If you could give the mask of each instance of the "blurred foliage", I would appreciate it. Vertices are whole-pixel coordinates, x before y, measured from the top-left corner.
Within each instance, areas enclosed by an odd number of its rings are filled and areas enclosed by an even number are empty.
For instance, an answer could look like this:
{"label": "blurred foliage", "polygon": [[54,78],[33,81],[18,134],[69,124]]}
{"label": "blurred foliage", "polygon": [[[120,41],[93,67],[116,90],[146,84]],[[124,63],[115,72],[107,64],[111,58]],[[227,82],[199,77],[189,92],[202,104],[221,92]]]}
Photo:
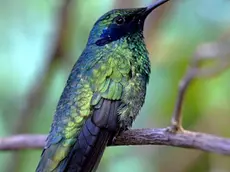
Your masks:
{"label": "blurred foliage", "polygon": [[[27,0],[9,1],[0,0],[0,101],[0,136],[10,135],[22,129],[15,127],[19,121],[24,121],[19,126],[29,125],[25,132],[32,133],[48,133],[56,105],[64,86],[71,68],[83,50],[87,40],[89,32],[97,18],[109,10],[115,8],[144,6],[150,4],[151,0],[76,0],[72,1],[69,10],[70,15],[67,30],[68,34],[63,44],[66,55],[61,60],[52,62],[52,75],[48,73],[47,64],[50,60],[50,56],[55,43],[58,24],[58,13],[63,5],[63,1],[45,0]],[[200,44],[211,41],[216,41],[230,30],[230,2],[226,0],[177,0],[169,3],[160,9],[156,10],[148,19],[145,29],[145,36],[152,63],[152,72],[145,105],[142,110],[134,125],[135,128],[158,127],[164,127],[168,125],[171,117],[177,94],[178,83],[185,71],[196,49]],[[230,171],[229,157],[205,153],[199,151],[157,146],[137,146],[135,147],[111,147],[107,149],[102,162],[98,171],[105,172],[138,172],[142,171],[149,172],[185,172]],[[208,79],[198,79],[189,87],[183,109],[185,128],[230,137],[229,125],[230,103],[230,69],[219,76]],[[0,171],[12,171],[23,172],[34,171],[42,150],[28,150],[15,152],[0,152]],[[33,107],[31,116],[20,115],[24,108],[28,109],[28,96],[41,85],[43,93],[37,95],[32,99],[36,101],[39,95],[41,100],[39,105]],[[47,74],[46,82],[41,82]],[[22,116],[26,119],[19,120]]]}

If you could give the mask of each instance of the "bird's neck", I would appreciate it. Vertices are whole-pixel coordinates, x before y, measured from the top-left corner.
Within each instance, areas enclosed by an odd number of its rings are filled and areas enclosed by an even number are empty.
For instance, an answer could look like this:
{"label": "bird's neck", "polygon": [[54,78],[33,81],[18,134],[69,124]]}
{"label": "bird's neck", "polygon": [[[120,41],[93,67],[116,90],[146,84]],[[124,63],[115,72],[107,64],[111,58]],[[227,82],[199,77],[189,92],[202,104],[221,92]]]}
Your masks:
{"label": "bird's neck", "polygon": [[144,38],[142,33],[136,33],[127,38],[127,42],[129,49],[132,53],[132,56],[130,60],[131,64],[135,67],[136,72],[142,74],[142,76],[144,76],[147,81],[149,80],[149,76],[151,71],[150,61],[148,55],[148,51],[146,47],[146,45],[144,41]]}

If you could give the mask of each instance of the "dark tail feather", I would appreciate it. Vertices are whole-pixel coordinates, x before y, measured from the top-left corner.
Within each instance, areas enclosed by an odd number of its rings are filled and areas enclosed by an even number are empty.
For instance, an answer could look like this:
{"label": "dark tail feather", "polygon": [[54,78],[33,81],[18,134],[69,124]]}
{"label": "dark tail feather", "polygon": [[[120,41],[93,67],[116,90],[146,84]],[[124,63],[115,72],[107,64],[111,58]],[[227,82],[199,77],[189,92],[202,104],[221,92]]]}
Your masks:
{"label": "dark tail feather", "polygon": [[109,141],[111,141],[117,130],[117,109],[120,103],[118,101],[114,101],[104,100],[100,108],[95,110],[91,117],[87,119],[84,125],[79,134],[76,142],[69,155],[66,160],[64,160],[60,166],[66,172],[91,172],[96,169],[100,161],[104,151]]}
{"label": "dark tail feather", "polygon": [[100,160],[108,141],[110,140],[112,136],[110,132],[104,130],[104,131],[100,129],[92,123],[91,119],[88,119],[81,132],[79,136],[77,141],[71,151],[68,162],[65,172],[91,172],[96,164],[99,163]]}

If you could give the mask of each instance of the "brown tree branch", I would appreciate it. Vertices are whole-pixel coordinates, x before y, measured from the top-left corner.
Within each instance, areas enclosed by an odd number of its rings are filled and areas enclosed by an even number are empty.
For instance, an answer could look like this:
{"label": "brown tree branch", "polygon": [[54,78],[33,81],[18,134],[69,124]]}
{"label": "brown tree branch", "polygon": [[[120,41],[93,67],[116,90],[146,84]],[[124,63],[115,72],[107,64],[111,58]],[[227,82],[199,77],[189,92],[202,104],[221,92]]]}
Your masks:
{"label": "brown tree branch", "polygon": [[[176,147],[189,148],[201,150],[214,153],[226,155],[230,155],[230,139],[218,137],[213,135],[196,132],[191,132],[179,133],[175,134],[167,132],[167,129],[163,128],[156,129],[137,129],[126,131],[117,137],[113,145],[113,146],[136,145],[164,145]],[[33,135],[25,134],[23,135],[17,135],[9,137],[4,138],[0,138],[0,150],[6,150],[4,151],[10,150],[33,149],[40,149],[44,147],[45,143],[46,135]]]}

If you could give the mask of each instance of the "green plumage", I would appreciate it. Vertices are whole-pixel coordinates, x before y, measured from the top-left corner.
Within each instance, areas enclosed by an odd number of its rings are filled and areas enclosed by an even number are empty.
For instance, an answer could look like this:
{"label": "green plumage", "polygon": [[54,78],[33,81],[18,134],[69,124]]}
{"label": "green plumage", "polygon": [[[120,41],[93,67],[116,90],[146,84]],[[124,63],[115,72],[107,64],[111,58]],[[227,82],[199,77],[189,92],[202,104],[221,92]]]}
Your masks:
{"label": "green plumage", "polygon": [[120,131],[125,130],[132,126],[132,123],[138,114],[144,102],[146,91],[146,86],[149,80],[150,64],[146,47],[143,38],[143,28],[144,20],[153,8],[141,8],[137,9],[132,9],[114,10],[107,13],[98,20],[91,31],[87,45],[85,49],[72,70],[57,107],[50,133],[47,139],[47,143],[43,151],[42,156],[36,171],[39,172],[62,172],[66,171],[71,172],[89,172],[96,169],[106,145],[111,142],[114,136]]}

